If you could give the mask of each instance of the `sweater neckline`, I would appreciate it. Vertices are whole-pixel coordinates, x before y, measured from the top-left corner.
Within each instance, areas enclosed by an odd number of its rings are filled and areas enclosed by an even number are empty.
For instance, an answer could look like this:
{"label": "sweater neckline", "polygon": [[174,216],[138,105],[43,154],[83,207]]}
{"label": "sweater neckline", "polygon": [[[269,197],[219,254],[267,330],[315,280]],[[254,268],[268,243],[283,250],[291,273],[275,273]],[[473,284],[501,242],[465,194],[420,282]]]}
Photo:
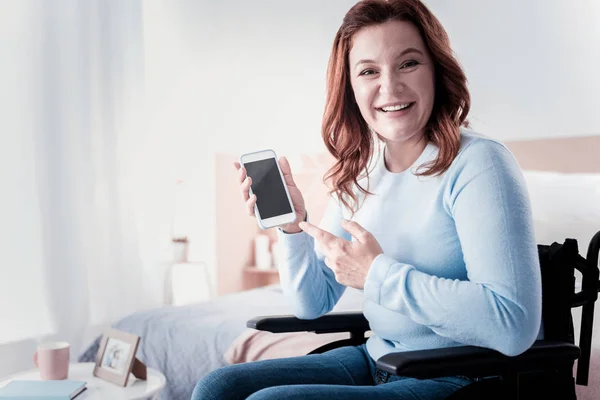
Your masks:
{"label": "sweater neckline", "polygon": [[428,141],[425,147],[417,159],[412,163],[410,167],[403,171],[399,172],[393,172],[389,171],[385,164],[385,157],[386,145],[384,144],[380,153],[380,169],[384,176],[395,177],[402,177],[410,174],[415,175],[419,167],[424,163],[432,159],[432,154],[436,146],[430,141]]}

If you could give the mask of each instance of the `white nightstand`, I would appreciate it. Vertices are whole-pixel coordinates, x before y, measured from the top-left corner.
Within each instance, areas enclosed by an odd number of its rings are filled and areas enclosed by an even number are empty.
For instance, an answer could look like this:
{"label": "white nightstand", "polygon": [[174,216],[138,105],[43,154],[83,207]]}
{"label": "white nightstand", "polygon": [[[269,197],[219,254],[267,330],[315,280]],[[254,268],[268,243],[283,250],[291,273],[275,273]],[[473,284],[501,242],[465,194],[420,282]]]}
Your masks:
{"label": "white nightstand", "polygon": [[[166,385],[166,379],[164,375],[158,371],[151,368],[147,368],[147,381],[135,379],[131,374],[127,387],[122,387],[93,376],[94,363],[71,363],[69,366],[69,374],[68,379],[88,382],[85,391],[75,398],[75,400],[135,400],[158,399],[161,392]],[[38,368],[15,374],[0,382],[0,388],[6,385],[13,380],[40,380],[40,374]]]}

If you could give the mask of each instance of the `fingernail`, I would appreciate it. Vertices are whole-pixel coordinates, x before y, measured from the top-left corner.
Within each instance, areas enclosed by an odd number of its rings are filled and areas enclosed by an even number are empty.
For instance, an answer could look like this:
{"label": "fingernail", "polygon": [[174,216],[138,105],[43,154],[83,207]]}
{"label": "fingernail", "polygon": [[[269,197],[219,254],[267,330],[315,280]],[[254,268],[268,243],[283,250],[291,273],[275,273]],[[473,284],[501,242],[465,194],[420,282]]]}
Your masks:
{"label": "fingernail", "polygon": [[344,219],[343,217],[342,222],[344,224],[345,224],[349,222],[349,220],[348,219]]}
{"label": "fingernail", "polygon": [[306,223],[305,222],[301,222],[300,221],[299,226],[303,231],[305,229],[306,225]]}

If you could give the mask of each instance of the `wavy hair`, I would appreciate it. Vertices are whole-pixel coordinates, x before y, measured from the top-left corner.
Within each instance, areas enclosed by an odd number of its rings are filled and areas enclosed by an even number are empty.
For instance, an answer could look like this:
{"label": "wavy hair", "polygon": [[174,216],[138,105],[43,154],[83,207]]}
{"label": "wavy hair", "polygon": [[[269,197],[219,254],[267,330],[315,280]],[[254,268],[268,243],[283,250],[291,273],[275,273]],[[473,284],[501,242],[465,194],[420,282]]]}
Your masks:
{"label": "wavy hair", "polygon": [[362,116],[355,100],[350,81],[348,60],[354,34],[363,28],[393,20],[412,22],[418,29],[434,63],[435,83],[435,98],[431,115],[425,127],[425,138],[439,147],[438,158],[420,166],[425,170],[416,174],[425,176],[441,174],[447,170],[458,153],[460,142],[460,125],[468,126],[467,116],[470,108],[470,97],[467,87],[466,77],[460,65],[453,55],[447,33],[439,21],[420,0],[362,0],[348,11],[335,37],[327,69],[326,103],[322,123],[322,136],[328,150],[336,161],[324,176],[324,181],[332,180],[330,194],[335,192],[342,203],[354,214],[358,209],[358,200],[353,190],[353,185],[366,195],[372,194],[357,182],[364,176],[369,177],[368,164],[373,154],[375,142],[372,132]]}

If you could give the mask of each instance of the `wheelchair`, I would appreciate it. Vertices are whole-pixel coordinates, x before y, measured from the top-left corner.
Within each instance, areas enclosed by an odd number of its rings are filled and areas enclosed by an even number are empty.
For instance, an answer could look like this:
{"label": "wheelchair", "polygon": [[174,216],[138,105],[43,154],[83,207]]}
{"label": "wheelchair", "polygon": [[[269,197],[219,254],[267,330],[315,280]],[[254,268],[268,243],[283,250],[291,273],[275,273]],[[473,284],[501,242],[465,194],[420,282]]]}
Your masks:
{"label": "wheelchair", "polygon": [[[525,353],[512,357],[484,347],[466,346],[390,353],[377,360],[377,368],[392,374],[424,379],[456,375],[469,376],[475,381],[451,395],[447,400],[496,399],[540,399],[549,398],[565,400],[576,400],[575,385],[587,385],[591,351],[594,308],[600,288],[598,262],[600,247],[600,230],[591,238],[585,258],[579,254],[578,245],[576,239],[566,239],[562,244],[555,242],[550,245],[538,245],[542,280],[542,317],[545,339],[536,341]],[[342,332],[349,332],[350,338],[333,342],[313,350],[310,354],[321,353],[338,347],[363,344],[366,340],[365,333],[370,330],[369,323],[361,312],[351,313],[328,313],[314,320],[302,320],[290,315],[255,317],[247,322],[247,327],[275,333],[294,332],[314,332],[318,334]],[[571,309],[582,306],[579,342],[575,345],[573,320]],[[581,290],[576,292],[575,269],[581,273]],[[576,379],[572,374],[577,359]]]}

